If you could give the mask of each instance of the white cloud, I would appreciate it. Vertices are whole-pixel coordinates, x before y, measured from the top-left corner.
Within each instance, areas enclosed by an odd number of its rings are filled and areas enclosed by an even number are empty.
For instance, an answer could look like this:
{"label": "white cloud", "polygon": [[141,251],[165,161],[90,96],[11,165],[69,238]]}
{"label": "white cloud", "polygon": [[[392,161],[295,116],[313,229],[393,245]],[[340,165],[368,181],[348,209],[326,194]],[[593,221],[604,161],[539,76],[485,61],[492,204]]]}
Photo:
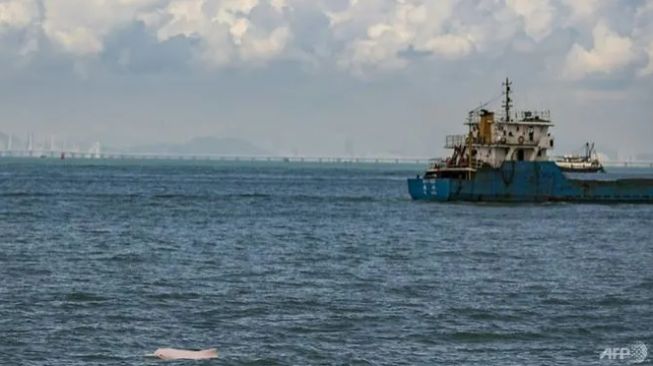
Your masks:
{"label": "white cloud", "polygon": [[639,70],[638,75],[643,76],[648,76],[653,75],[653,40],[648,46],[646,50],[646,52],[648,59],[648,63],[643,69]]}
{"label": "white cloud", "polygon": [[525,33],[535,40],[540,41],[551,33],[552,29],[552,25],[555,13],[555,9],[549,0],[506,0],[506,4],[510,8],[523,19],[523,26]]}
{"label": "white cloud", "polygon": [[164,41],[175,36],[181,35],[187,37],[199,36],[199,34],[203,32],[203,28],[208,27],[209,20],[205,18],[203,7],[205,2],[194,0],[178,0],[171,1],[162,9],[159,8],[150,13],[141,14],[139,18],[149,27],[155,29],[157,37],[160,41]]}
{"label": "white cloud", "polygon": [[287,0],[270,0],[270,5],[275,9],[280,12],[282,12],[285,8],[289,8],[289,4],[288,4]]}
{"label": "white cloud", "polygon": [[39,10],[35,1],[31,0],[9,0],[11,1],[0,2],[0,31],[4,28],[23,28],[28,26],[39,17]]}
{"label": "white cloud", "polygon": [[242,44],[240,52],[241,56],[244,60],[265,60],[271,58],[273,58],[281,53],[287,45],[290,38],[292,37],[290,29],[287,27],[279,27],[274,29],[266,36],[246,36],[245,40]]}
{"label": "white cloud", "polygon": [[580,20],[588,18],[591,18],[594,14],[600,10],[602,3],[608,3],[614,0],[562,0],[563,4],[571,9],[572,13],[572,18],[576,20]]}
{"label": "white cloud", "polygon": [[427,50],[439,55],[441,55],[446,58],[453,59],[461,58],[469,54],[473,51],[474,46],[470,37],[450,34],[446,34],[441,36],[437,36],[427,41],[427,42],[420,46],[419,50]]}
{"label": "white cloud", "polygon": [[609,29],[605,22],[599,22],[593,30],[593,48],[588,50],[578,44],[574,44],[567,55],[564,75],[571,79],[580,79],[588,75],[597,73],[604,74],[608,74],[623,69],[635,60],[636,54],[633,41],[628,37],[623,37]]}
{"label": "white cloud", "polygon": [[[154,29],[160,42],[178,36],[192,37],[200,40],[199,58],[207,64],[214,66],[221,66],[240,61],[264,62],[280,55],[287,45],[292,36],[290,28],[285,24],[279,24],[270,28],[253,22],[251,15],[253,10],[262,3],[257,0],[224,0],[220,1],[188,0],[173,0],[168,2],[167,6],[152,13],[143,14],[141,18],[150,28]],[[282,11],[287,5],[284,1],[274,0],[269,5],[277,11]]]}
{"label": "white cloud", "polygon": [[141,9],[155,4],[158,0],[116,0],[112,1],[100,0],[43,0],[44,11],[43,32],[66,51],[78,55],[93,55],[102,51],[104,46],[104,38],[117,27],[132,22],[137,19],[137,14]]}
{"label": "white cloud", "polygon": [[345,47],[339,58],[339,65],[363,74],[366,68],[386,70],[406,67],[408,61],[400,54],[409,50],[428,53],[435,57],[454,59],[466,56],[474,50],[473,37],[462,27],[456,27],[448,23],[453,14],[454,3],[450,1],[427,2],[423,1],[397,1],[389,7],[385,2],[370,0],[351,0],[348,8],[343,11],[327,13],[332,31],[346,43]]}
{"label": "white cloud", "polygon": [[[257,0],[95,0],[42,0],[45,12],[42,28],[45,35],[65,51],[80,56],[96,55],[104,51],[105,38],[112,32],[121,27],[141,20],[156,36],[161,43],[178,35],[199,40],[198,58],[207,64],[220,66],[240,61],[262,62],[277,56],[284,50],[292,35],[291,29],[285,24],[269,27],[254,23],[251,18],[252,11],[257,7],[265,4],[281,15],[289,6],[285,0],[270,0],[266,2]],[[14,9],[11,18],[14,23],[24,23],[22,13]],[[18,7],[11,3],[13,9]],[[17,4],[23,1],[14,0]]]}
{"label": "white cloud", "polygon": [[648,1],[638,8],[635,17],[635,28],[633,32],[634,37],[638,40],[639,45],[643,48],[643,53],[647,59],[647,64],[637,72],[640,77],[647,77],[653,75],[653,1]]}
{"label": "white cloud", "polygon": [[[33,0],[14,0],[4,1],[0,0],[0,51],[7,51],[15,54],[21,57],[27,57],[24,61],[29,60],[29,56],[33,55],[39,48],[39,21],[41,17],[40,11],[37,3]],[[22,33],[20,40],[13,43],[8,43],[2,42],[2,37],[16,31]]]}

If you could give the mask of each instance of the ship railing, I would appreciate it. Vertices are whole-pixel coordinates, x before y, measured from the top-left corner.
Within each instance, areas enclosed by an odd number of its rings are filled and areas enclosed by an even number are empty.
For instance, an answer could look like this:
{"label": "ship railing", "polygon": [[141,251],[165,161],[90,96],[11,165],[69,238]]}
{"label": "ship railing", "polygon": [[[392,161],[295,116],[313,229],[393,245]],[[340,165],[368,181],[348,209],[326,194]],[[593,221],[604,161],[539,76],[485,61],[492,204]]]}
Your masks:
{"label": "ship railing", "polygon": [[[495,136],[490,139],[485,139],[484,137],[478,136],[472,137],[471,144],[489,145],[493,144],[504,145],[534,146],[540,145],[540,141],[537,140],[531,141],[527,135],[521,135],[517,136]],[[465,146],[468,142],[468,135],[447,135],[445,143],[445,148],[452,149]],[[520,143],[520,136],[522,140]]]}
{"label": "ship railing", "polygon": [[[536,146],[540,144],[538,140],[531,141],[528,136],[519,136],[499,136],[493,137],[492,142],[493,144],[504,145],[509,145],[530,146]],[[520,137],[524,138],[522,142],[519,141]]]}
{"label": "ship railing", "polygon": [[446,137],[445,144],[445,148],[452,149],[456,147],[463,146],[466,142],[467,135],[449,135],[447,136]]}
{"label": "ship railing", "polygon": [[430,159],[429,161],[428,168],[430,170],[434,170],[445,167],[447,164],[447,163],[446,159],[438,158],[434,159]]}
{"label": "ship railing", "polygon": [[518,111],[515,116],[515,119],[520,122],[551,122],[550,110],[545,110],[543,111]]}

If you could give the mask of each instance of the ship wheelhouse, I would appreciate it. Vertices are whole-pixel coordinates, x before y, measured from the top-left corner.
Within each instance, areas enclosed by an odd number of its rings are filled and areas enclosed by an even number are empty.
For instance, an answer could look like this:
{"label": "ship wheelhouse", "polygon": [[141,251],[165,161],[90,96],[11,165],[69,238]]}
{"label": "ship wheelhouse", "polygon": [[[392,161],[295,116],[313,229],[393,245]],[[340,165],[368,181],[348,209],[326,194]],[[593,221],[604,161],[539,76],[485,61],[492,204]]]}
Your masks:
{"label": "ship wheelhouse", "polygon": [[468,128],[468,133],[464,135],[451,135],[446,137],[445,148],[453,150],[450,157],[445,160],[432,164],[425,174],[425,178],[462,178],[471,179],[477,169],[485,167],[498,168],[506,161],[549,161],[548,150],[554,148],[554,140],[548,129],[553,126],[549,111],[526,111],[512,112],[511,87],[512,83],[506,78],[503,92],[504,98],[502,112],[498,118],[496,113],[487,109],[483,106],[470,111],[465,124]]}

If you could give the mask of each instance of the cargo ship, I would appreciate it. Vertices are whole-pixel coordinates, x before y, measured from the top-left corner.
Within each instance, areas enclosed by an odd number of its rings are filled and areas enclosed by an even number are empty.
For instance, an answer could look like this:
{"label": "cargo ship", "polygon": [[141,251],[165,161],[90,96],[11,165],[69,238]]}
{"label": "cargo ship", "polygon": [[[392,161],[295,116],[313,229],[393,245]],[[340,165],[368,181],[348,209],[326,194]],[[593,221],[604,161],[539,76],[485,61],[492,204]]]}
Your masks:
{"label": "cargo ship", "polygon": [[598,174],[565,172],[548,154],[555,146],[555,140],[550,131],[553,126],[549,111],[513,111],[512,82],[507,78],[503,84],[502,111],[498,114],[482,106],[470,111],[465,124],[468,129],[467,134],[446,136],[445,147],[454,151],[447,159],[432,162],[424,173],[408,180],[408,187],[411,198],[415,200],[454,201],[530,202],[562,201],[569,202],[612,202],[653,203],[653,176],[627,177],[603,173]]}

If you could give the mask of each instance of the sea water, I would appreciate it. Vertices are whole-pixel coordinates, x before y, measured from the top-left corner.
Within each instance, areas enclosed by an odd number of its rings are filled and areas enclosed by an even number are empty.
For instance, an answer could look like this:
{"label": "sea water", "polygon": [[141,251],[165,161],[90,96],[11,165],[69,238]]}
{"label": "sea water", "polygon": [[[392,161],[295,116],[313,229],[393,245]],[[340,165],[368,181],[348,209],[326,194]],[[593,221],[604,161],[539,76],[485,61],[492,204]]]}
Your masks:
{"label": "sea water", "polygon": [[422,170],[420,166],[348,164],[54,161],[50,160],[0,160],[0,365],[156,365],[160,362],[142,356],[160,347],[219,348],[220,359],[193,364],[256,365],[304,365],[327,364],[378,365],[489,365],[598,364],[605,347],[626,347],[636,341],[653,344],[653,205],[535,204],[448,204],[410,201],[405,180]]}

